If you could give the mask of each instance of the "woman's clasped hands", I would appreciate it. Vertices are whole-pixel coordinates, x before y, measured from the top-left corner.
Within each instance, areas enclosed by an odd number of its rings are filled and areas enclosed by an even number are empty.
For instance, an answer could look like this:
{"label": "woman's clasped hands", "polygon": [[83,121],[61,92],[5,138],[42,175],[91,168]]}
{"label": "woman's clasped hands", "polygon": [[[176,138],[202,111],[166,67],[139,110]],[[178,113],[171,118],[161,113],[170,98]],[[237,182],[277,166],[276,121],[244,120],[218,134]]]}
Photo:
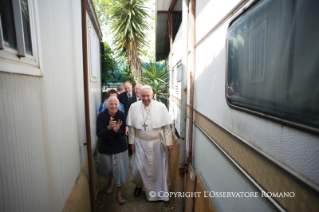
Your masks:
{"label": "woman's clasped hands", "polygon": [[114,118],[110,117],[110,119],[108,127],[109,130],[113,129],[113,131],[117,133],[118,129],[120,129],[121,125],[122,125],[122,121],[118,120],[119,121],[114,121]]}

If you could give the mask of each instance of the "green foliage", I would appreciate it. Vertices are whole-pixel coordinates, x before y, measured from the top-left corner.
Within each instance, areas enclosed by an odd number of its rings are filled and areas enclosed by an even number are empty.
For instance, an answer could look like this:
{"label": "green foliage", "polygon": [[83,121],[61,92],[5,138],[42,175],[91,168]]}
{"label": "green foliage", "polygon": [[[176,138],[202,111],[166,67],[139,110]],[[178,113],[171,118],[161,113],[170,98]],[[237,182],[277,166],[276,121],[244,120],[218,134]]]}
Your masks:
{"label": "green foliage", "polygon": [[101,60],[102,66],[102,84],[104,84],[110,81],[117,80],[117,64],[114,58],[114,54],[112,50],[109,46],[107,42],[103,42],[104,48],[104,50],[102,54],[102,62]]}
{"label": "green foliage", "polygon": [[148,85],[152,87],[154,94],[154,99],[160,101],[162,100],[160,99],[166,99],[169,97],[169,93],[167,89],[169,74],[168,70],[167,69],[168,66],[166,65],[165,61],[158,62],[154,62],[150,61],[149,63],[145,63],[143,64],[144,72],[145,77],[140,79],[144,85]]}
{"label": "green foliage", "polygon": [[149,28],[149,24],[145,21],[150,17],[144,4],[144,0],[115,0],[109,5],[111,5],[108,11],[110,15],[109,20],[111,25],[110,29],[113,34],[114,38],[113,44],[116,52],[116,56],[121,63],[127,60],[132,70],[135,77],[139,77],[143,75],[141,61],[139,55],[143,54],[142,53],[142,46],[148,46],[147,39],[147,31]]}
{"label": "green foliage", "polygon": [[101,24],[106,23],[103,21],[107,21],[108,15],[107,17],[108,11],[107,13],[108,9],[108,8],[112,0],[94,0],[92,1],[95,8],[95,11],[98,19],[100,23]]}
{"label": "green foliage", "polygon": [[[92,0],[94,5],[97,16],[103,32],[104,36],[109,37],[111,36],[107,36],[113,34],[114,38],[111,39],[115,42],[109,43],[114,50],[115,54],[112,53],[112,58],[117,60],[113,62],[118,64],[117,68],[106,69],[101,76],[105,79],[103,82],[114,82],[118,79],[120,81],[130,80],[133,82],[143,76],[141,60],[155,59],[155,42],[147,37],[147,31],[150,27],[154,31],[155,21],[155,3],[149,3],[148,0]],[[144,6],[145,5],[154,6],[154,8],[150,9]]]}
{"label": "green foliage", "polygon": [[109,25],[108,25],[110,21],[108,20],[110,19],[109,10],[111,4],[113,0],[93,0],[93,3],[97,17],[101,27],[102,32],[104,37],[110,35]]}
{"label": "green foliage", "polygon": [[114,57],[114,54],[112,50],[109,46],[107,42],[104,42],[104,51],[102,54],[102,81],[103,85],[107,85],[105,84],[110,83],[124,82],[127,80],[134,81],[134,77],[133,76],[132,71],[127,63],[117,63]]}
{"label": "green foliage", "polygon": [[129,80],[130,81],[133,83],[134,83],[134,77],[132,71],[127,63],[122,63],[119,67],[119,68],[121,71],[122,76],[123,80],[122,82]]}
{"label": "green foliage", "polygon": [[[120,0],[92,0],[94,5],[97,16],[104,36],[107,40],[115,40],[112,38],[111,28],[114,24],[114,20],[112,16],[112,10],[116,9],[112,5],[116,5],[117,9],[121,8],[121,20],[125,15],[122,11],[127,11],[126,6],[122,8],[118,2],[126,2]],[[148,40],[142,39],[142,40],[147,42],[145,42],[138,44],[137,56],[140,58],[140,61],[147,61],[150,59],[155,59],[155,43],[153,37],[151,40],[148,36]],[[139,19],[146,23],[147,27],[152,31],[154,31],[155,23],[155,2],[147,0],[139,0],[137,4],[144,6],[143,10],[145,11],[148,16]],[[122,45],[125,47],[120,49],[121,50],[120,54],[114,47],[112,43],[108,42],[112,47],[112,48],[116,50],[116,55],[119,53],[120,57],[115,56],[118,62],[124,63],[128,61],[135,73],[136,71],[133,69],[137,69],[134,66],[140,67],[140,73],[134,74],[137,76],[142,74],[142,65],[135,65],[141,63],[137,60],[133,60],[131,64],[128,60],[127,51],[126,45]],[[125,0],[133,5],[135,1]],[[134,48],[135,43],[133,41],[130,45]],[[150,31],[143,30],[144,33],[149,33]],[[137,18],[132,17],[131,20],[137,20]],[[136,53],[131,55],[136,56]],[[139,26],[136,28],[140,29]]]}

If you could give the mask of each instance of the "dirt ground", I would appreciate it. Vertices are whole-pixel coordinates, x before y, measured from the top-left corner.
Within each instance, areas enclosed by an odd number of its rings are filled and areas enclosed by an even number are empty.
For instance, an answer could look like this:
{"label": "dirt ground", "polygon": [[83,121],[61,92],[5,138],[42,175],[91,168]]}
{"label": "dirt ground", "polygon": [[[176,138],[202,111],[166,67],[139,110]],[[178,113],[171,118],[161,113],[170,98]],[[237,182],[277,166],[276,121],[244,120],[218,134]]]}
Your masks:
{"label": "dirt ground", "polygon": [[120,206],[115,199],[117,190],[115,185],[113,185],[112,193],[108,194],[107,195],[106,191],[108,180],[101,176],[98,177],[99,182],[98,183],[99,191],[96,200],[96,208],[98,212],[175,212],[176,210],[173,198],[167,202],[161,201],[151,202],[147,201],[144,190],[139,197],[135,197],[133,194],[136,185],[131,182],[132,176],[131,165],[129,171],[130,169],[129,177],[125,184],[122,187],[122,195],[126,200],[126,204]]}

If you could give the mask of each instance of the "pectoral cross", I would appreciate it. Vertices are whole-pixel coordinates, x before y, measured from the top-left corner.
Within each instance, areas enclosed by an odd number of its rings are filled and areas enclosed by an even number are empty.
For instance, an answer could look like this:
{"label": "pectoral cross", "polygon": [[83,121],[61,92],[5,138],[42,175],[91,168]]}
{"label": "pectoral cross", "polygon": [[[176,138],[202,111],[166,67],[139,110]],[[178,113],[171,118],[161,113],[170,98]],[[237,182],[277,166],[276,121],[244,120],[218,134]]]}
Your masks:
{"label": "pectoral cross", "polygon": [[144,131],[146,131],[146,127],[149,126],[144,123],[144,125],[141,125],[144,127]]}

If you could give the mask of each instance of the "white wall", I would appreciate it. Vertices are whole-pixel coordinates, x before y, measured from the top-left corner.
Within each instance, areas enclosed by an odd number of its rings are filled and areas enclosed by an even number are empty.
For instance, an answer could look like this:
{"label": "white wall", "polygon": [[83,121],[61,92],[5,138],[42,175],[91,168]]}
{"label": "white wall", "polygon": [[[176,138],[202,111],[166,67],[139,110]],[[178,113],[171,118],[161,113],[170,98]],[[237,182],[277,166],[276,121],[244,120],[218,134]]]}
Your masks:
{"label": "white wall", "polygon": [[[100,54],[100,42],[97,36],[97,34],[93,27],[91,27],[88,38],[90,39],[89,45],[91,46],[89,49],[90,59],[89,64],[89,68],[91,74],[93,72],[95,76],[91,75],[89,80],[90,98],[90,116],[91,136],[92,148],[96,146],[97,139],[98,139],[96,135],[96,120],[98,113],[98,109],[101,103],[101,77]],[[87,19],[91,26],[92,26],[92,23],[88,16]]]}
{"label": "white wall", "polygon": [[[61,211],[77,177],[84,161],[87,156],[86,147],[82,144],[86,142],[85,131],[82,44],[81,21],[81,1],[64,1],[34,0],[36,20],[36,29],[39,35],[37,41],[40,49],[39,54],[43,76],[18,75],[0,72],[0,146],[1,172],[0,211]],[[100,63],[96,64],[97,74],[96,81],[90,81],[90,113],[91,135],[94,146],[96,139],[95,130],[97,109],[100,102]],[[95,41],[96,47],[94,54],[94,58],[100,58],[98,37]]]}
{"label": "white wall", "polygon": [[196,43],[202,39],[205,35],[207,33],[230,11],[242,0],[232,0],[216,1],[206,0],[202,0],[200,1],[196,1],[196,36]]}
{"label": "white wall", "polygon": [[[181,52],[182,46],[182,27],[181,28],[180,26],[179,30],[176,35],[174,40],[173,47],[173,56],[172,63],[173,67],[177,65],[177,64],[182,58],[182,50]],[[182,25],[182,23],[181,22],[181,27]]]}
{"label": "white wall", "polygon": [[[1,177],[0,180],[0,211],[22,211],[27,209],[29,211],[43,211],[49,207],[50,197],[48,191],[50,191],[50,181],[49,177],[53,173],[48,171],[48,166],[46,154],[47,144],[45,141],[45,130],[43,123],[41,85],[38,77],[18,75],[0,72],[0,168]],[[61,190],[61,186],[55,189]],[[57,202],[61,200],[57,199]]]}
{"label": "white wall", "polygon": [[[225,39],[228,23],[228,21],[213,34],[202,44],[196,50],[196,63],[194,104],[194,108],[198,110],[225,128],[233,132],[243,139],[271,157],[280,163],[285,165],[318,185],[319,185],[319,159],[317,156],[319,149],[319,137],[308,133],[261,118],[231,108],[227,105],[225,95],[225,77],[226,65]],[[207,104],[201,104],[204,100]]]}

